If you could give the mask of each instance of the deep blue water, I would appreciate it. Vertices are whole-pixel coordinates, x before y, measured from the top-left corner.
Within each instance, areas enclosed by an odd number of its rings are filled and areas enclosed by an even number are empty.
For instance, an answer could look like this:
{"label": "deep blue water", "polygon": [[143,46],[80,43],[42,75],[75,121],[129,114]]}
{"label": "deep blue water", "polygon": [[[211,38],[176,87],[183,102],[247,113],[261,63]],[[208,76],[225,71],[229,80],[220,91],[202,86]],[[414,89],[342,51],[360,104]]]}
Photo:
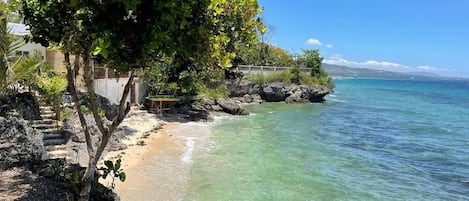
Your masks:
{"label": "deep blue water", "polygon": [[220,120],[214,128],[214,134],[209,145],[195,152],[191,183],[185,200],[469,200],[469,81],[433,81],[365,79],[336,80],[336,93],[328,96],[326,103],[294,105],[282,103],[274,103],[255,105],[248,108],[254,115]]}

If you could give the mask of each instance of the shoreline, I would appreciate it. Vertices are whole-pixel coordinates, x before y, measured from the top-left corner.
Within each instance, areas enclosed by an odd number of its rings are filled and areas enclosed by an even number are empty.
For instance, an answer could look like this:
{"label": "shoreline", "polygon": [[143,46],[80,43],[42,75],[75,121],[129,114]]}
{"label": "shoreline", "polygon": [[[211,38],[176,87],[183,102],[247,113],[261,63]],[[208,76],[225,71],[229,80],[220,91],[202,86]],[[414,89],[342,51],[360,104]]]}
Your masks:
{"label": "shoreline", "polygon": [[[208,142],[210,137],[212,136],[211,129],[213,122],[203,122],[181,121],[178,116],[169,115],[169,118],[163,119],[156,117],[161,125],[157,130],[154,129],[149,132],[139,133],[131,136],[122,142],[127,144],[128,148],[124,150],[109,152],[100,163],[101,165],[104,160],[110,160],[114,161],[121,156],[122,164],[122,168],[127,177],[125,182],[115,181],[115,191],[123,201],[130,200],[179,200],[183,199],[189,184],[191,178],[192,160],[193,154],[201,147]],[[100,183],[110,186],[111,182],[110,178],[104,180],[100,179]],[[218,119],[224,116],[216,113],[210,115]]]}

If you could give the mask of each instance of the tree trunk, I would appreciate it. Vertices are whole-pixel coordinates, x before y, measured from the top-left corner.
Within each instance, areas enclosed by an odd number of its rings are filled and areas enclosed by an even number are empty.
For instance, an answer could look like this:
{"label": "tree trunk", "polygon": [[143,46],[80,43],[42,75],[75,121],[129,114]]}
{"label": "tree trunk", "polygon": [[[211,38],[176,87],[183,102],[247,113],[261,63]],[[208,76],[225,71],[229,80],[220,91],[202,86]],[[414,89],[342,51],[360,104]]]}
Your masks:
{"label": "tree trunk", "polygon": [[[96,178],[94,177],[96,172],[97,164],[114,131],[117,127],[122,121],[127,113],[130,109],[129,105],[124,109],[125,104],[126,106],[126,100],[129,93],[131,84],[133,81],[136,72],[132,70],[128,81],[125,86],[118,108],[117,115],[110,126],[105,126],[101,118],[98,113],[99,109],[97,104],[96,95],[94,89],[94,78],[91,65],[90,55],[83,55],[83,61],[84,65],[83,67],[85,74],[85,81],[86,85],[90,98],[91,110],[95,121],[101,135],[101,140],[95,152],[89,152],[89,159],[88,166],[83,177],[81,182],[82,186],[79,199],[81,201],[85,201],[89,200],[89,195],[91,191],[92,185]],[[89,143],[87,146],[91,146]]]}

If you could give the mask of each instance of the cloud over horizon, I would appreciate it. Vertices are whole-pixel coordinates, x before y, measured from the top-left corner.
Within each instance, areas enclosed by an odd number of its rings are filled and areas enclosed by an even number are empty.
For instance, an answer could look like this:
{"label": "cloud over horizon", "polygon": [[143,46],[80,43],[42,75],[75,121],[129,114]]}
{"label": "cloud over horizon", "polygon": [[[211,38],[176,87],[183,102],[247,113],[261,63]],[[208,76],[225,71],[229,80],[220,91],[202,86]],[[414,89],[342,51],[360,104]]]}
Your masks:
{"label": "cloud over horizon", "polygon": [[421,66],[413,67],[396,63],[386,61],[382,61],[370,60],[362,62],[350,61],[341,57],[340,55],[333,55],[328,59],[324,59],[323,62],[329,64],[339,65],[351,67],[362,68],[367,68],[371,69],[398,72],[406,73],[411,72],[422,72],[420,71],[435,73],[443,73],[447,70],[443,69],[439,69],[434,67],[428,66]]}
{"label": "cloud over horizon", "polygon": [[333,45],[329,44],[327,44],[326,47],[329,48],[333,48]]}

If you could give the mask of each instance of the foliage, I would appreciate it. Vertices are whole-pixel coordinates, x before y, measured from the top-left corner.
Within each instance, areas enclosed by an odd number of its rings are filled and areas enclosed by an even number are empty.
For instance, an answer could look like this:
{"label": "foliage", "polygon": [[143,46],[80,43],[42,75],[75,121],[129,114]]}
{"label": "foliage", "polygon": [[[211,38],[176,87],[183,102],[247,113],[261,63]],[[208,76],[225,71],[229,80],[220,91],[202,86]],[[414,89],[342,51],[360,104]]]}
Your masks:
{"label": "foliage", "polygon": [[87,114],[91,114],[91,110],[85,105],[81,105],[80,107],[82,112],[83,110],[83,113]]}
{"label": "foliage", "polygon": [[115,185],[115,178],[117,178],[122,182],[124,182],[126,179],[126,175],[121,168],[121,158],[117,159],[115,163],[109,160],[104,161],[105,166],[97,169],[102,171],[102,173],[101,177],[105,180],[108,175],[111,175],[112,180],[111,187],[109,188],[114,189]]}
{"label": "foliage", "polygon": [[292,55],[286,51],[280,48],[270,44],[262,43],[264,42],[260,42],[253,46],[243,46],[239,51],[236,58],[233,60],[237,64],[252,65],[267,66],[290,66],[294,64],[294,61]]}
{"label": "foliage", "polygon": [[259,73],[257,74],[251,75],[249,78],[250,81],[254,83],[262,86],[265,85],[267,80],[266,79],[266,75],[263,74],[263,73]]}
{"label": "foliage", "polygon": [[321,74],[321,70],[322,70],[321,66],[323,59],[323,57],[320,57],[319,53],[319,49],[310,50],[306,49],[302,49],[303,53],[299,58],[300,64],[308,68],[311,68],[311,76],[315,77],[319,77]]}
{"label": "foliage", "polygon": [[52,70],[47,70],[47,71],[40,74],[37,79],[37,86],[39,90],[39,92],[53,103],[56,103],[60,101],[62,93],[66,88],[67,84],[67,81],[62,74],[60,74]]}
{"label": "foliage", "polygon": [[67,108],[63,109],[60,113],[60,121],[63,121],[67,119],[73,112],[73,110],[69,108]]}
{"label": "foliage", "polygon": [[55,181],[60,181],[64,179],[64,176],[65,168],[63,163],[59,161],[53,161],[50,165],[50,167],[52,171],[52,177],[53,177]]}
{"label": "foliage", "polygon": [[104,109],[99,109],[98,114],[99,117],[103,119],[104,117],[105,119],[105,114],[106,114]]}
{"label": "foliage", "polygon": [[12,9],[9,5],[5,5],[2,1],[0,4],[0,93],[5,92],[12,84],[21,82],[27,80],[31,80],[37,68],[41,65],[40,60],[37,56],[19,57],[15,55],[15,51],[22,45],[24,44],[20,38],[13,36],[8,33],[7,23],[9,12],[10,14]]}
{"label": "foliage", "polygon": [[295,84],[300,84],[300,79],[301,81],[300,74],[302,73],[300,67],[296,66],[292,68],[291,67],[290,72],[292,76],[291,77],[291,82]]}
{"label": "foliage", "polygon": [[204,85],[199,86],[202,87],[198,90],[200,96],[206,98],[210,98],[217,99],[227,97],[229,94],[229,92],[226,85],[225,84],[221,84],[213,88],[208,87]]}

